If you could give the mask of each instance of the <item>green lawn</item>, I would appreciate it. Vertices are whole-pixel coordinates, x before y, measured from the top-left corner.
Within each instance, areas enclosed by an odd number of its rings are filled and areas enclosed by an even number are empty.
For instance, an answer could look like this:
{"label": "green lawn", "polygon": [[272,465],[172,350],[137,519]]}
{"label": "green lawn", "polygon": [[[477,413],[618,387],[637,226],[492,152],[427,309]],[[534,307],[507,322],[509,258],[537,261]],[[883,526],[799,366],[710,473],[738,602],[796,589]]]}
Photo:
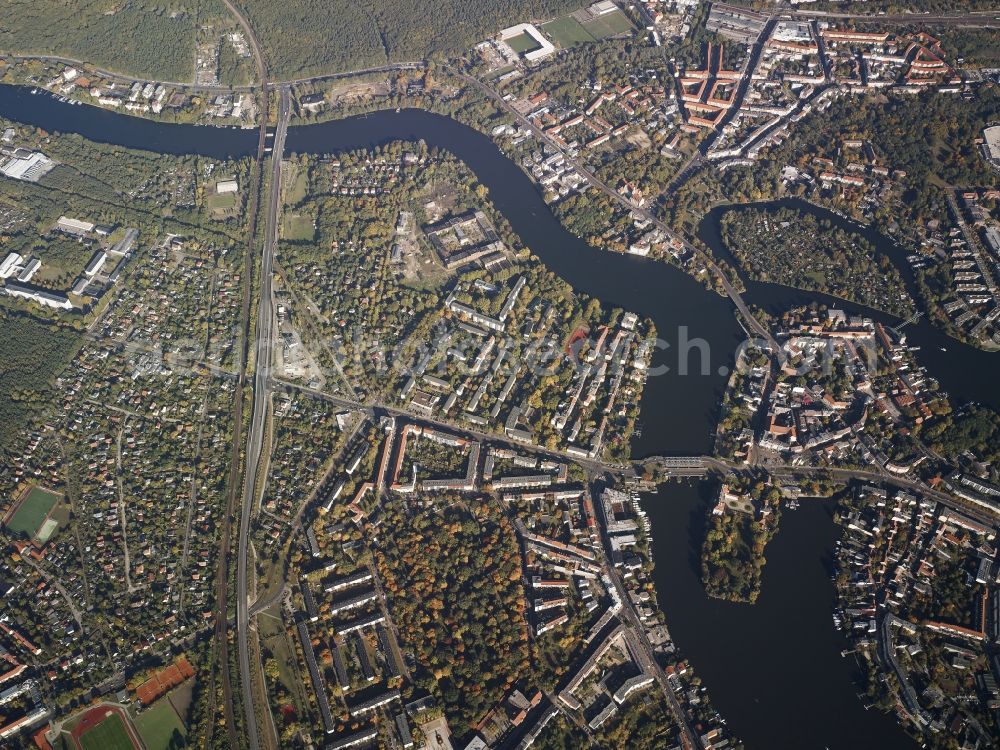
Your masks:
{"label": "green lawn", "polygon": [[127,730],[120,716],[113,714],[79,738],[83,750],[135,750]]}
{"label": "green lawn", "polygon": [[309,184],[307,171],[295,164],[286,162],[290,171],[294,170],[293,175],[288,184],[285,195],[285,205],[294,206],[306,198],[308,194]]}
{"label": "green lawn", "polygon": [[224,193],[220,194],[212,194],[207,197],[207,206],[214,211],[227,211],[233,209],[236,205],[238,198],[238,193]]}
{"label": "green lawn", "polygon": [[46,518],[55,505],[60,501],[62,495],[34,486],[6,525],[10,531],[32,537],[37,534]]}
{"label": "green lawn", "polygon": [[523,54],[539,48],[540,46],[536,40],[530,35],[526,33],[522,33],[505,41],[517,54]]}
{"label": "green lawn", "polygon": [[566,15],[543,24],[540,28],[556,45],[564,48],[595,41],[594,37],[574,18],[570,15]]}
{"label": "green lawn", "polygon": [[186,746],[186,735],[184,727],[168,698],[162,698],[136,718],[135,724],[148,750],[175,750]]}
{"label": "green lawn", "polygon": [[315,240],[316,232],[313,216],[306,214],[290,213],[285,216],[283,223],[283,238],[289,241],[309,242]]}
{"label": "green lawn", "polygon": [[606,14],[586,23],[585,28],[597,39],[602,39],[619,34],[632,31],[634,28],[630,20],[620,11],[614,11],[614,12]]}

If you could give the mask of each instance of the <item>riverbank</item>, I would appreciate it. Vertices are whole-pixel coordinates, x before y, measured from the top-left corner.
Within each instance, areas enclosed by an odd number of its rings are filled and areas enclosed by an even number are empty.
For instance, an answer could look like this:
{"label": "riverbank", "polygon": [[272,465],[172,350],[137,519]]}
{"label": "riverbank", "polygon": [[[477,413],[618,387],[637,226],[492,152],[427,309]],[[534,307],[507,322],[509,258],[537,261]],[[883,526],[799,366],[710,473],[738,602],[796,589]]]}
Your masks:
{"label": "riverbank", "polygon": [[707,482],[696,484],[667,484],[655,494],[645,495],[642,502],[654,529],[652,551],[656,564],[655,582],[671,634],[712,694],[713,701],[735,734],[743,739],[748,750],[792,747],[805,749],[854,750],[879,747],[888,750],[911,750],[917,746],[890,715],[866,709],[858,696],[862,675],[854,659],[840,655],[850,644],[831,624],[837,595],[831,577],[839,528],[833,521],[834,501],[804,500],[800,509],[783,514],[780,530],[767,546],[768,559],[758,600],[753,606],[709,597],[701,582],[700,556],[709,507],[715,496],[715,485]]}

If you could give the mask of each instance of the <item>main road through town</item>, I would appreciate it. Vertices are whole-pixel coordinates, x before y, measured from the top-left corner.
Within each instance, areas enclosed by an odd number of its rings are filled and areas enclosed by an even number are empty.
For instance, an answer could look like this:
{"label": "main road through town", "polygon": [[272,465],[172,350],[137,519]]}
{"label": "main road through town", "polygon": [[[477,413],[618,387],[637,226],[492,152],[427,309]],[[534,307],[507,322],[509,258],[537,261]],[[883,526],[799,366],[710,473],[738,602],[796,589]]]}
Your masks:
{"label": "main road through town", "polygon": [[258,489],[258,473],[266,425],[270,383],[270,367],[273,345],[273,257],[277,240],[281,187],[281,167],[290,112],[291,97],[288,87],[281,87],[277,129],[274,136],[260,273],[259,295],[255,333],[255,347],[252,414],[248,438],[242,503],[238,536],[236,616],[239,668],[246,719],[246,737],[250,750],[259,750],[260,745],[250,660],[249,568],[250,523]]}

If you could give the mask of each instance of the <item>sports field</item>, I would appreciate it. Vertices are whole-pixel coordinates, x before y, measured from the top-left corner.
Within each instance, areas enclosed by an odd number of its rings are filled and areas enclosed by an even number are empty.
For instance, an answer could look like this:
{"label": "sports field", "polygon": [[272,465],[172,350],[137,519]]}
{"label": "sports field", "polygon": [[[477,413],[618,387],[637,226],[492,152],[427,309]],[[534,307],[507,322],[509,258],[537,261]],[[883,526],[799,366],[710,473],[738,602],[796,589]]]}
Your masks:
{"label": "sports field", "polygon": [[87,731],[78,739],[82,750],[136,750],[121,717],[116,713],[112,713],[98,725]]}
{"label": "sports field", "polygon": [[540,28],[554,43],[563,48],[571,47],[578,44],[592,42],[633,30],[633,23],[619,10],[611,12],[582,22],[573,14],[568,14],[543,24]]}
{"label": "sports field", "polygon": [[586,23],[585,29],[597,39],[602,39],[633,30],[633,26],[630,20],[620,11],[616,11],[600,16]]}
{"label": "sports field", "polygon": [[175,750],[186,746],[185,729],[169,699],[162,698],[136,718],[135,724],[148,750]]}
{"label": "sports field", "polygon": [[[34,538],[39,534],[49,514],[62,497],[60,494],[40,487],[33,487],[20,503],[15,511],[5,524],[10,531]],[[46,541],[55,528],[46,528]]]}
{"label": "sports field", "polygon": [[540,28],[554,43],[563,48],[571,47],[577,44],[595,41],[594,37],[571,15],[566,15],[543,24]]}
{"label": "sports field", "polygon": [[536,40],[530,35],[524,32],[505,41],[511,48],[515,52],[519,54],[523,54],[539,48],[540,46]]}
{"label": "sports field", "polygon": [[316,236],[315,218],[311,215],[302,213],[292,212],[287,212],[283,220],[282,237],[288,241],[297,242],[306,241],[310,242],[314,240]]}

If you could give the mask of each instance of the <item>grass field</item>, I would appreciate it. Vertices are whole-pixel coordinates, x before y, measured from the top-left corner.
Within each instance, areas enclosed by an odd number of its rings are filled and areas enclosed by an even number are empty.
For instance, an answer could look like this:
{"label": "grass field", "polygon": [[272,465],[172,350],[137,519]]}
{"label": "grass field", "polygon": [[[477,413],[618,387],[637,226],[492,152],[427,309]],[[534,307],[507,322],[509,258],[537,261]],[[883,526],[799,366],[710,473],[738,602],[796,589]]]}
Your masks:
{"label": "grass field", "polygon": [[15,533],[21,533],[33,538],[38,533],[52,509],[61,500],[61,495],[39,487],[33,487],[6,525],[9,530]]}
{"label": "grass field", "polygon": [[309,242],[315,239],[316,231],[313,216],[307,214],[289,213],[284,216],[282,237],[289,241]]}
{"label": "grass field", "polygon": [[602,39],[619,34],[632,31],[634,27],[630,20],[620,11],[613,12],[600,16],[586,23],[584,28],[596,39]]}
{"label": "grass field", "polygon": [[238,198],[238,194],[234,193],[223,193],[221,194],[212,194],[208,196],[206,203],[211,210],[221,212],[232,210],[236,206]]}
{"label": "grass field", "polygon": [[165,697],[158,701],[136,718],[135,723],[140,735],[148,750],[175,750],[186,746],[185,729],[169,699]]}
{"label": "grass field", "polygon": [[99,724],[82,735],[79,740],[82,750],[134,750],[134,746],[127,730],[120,716],[113,714]]}
{"label": "grass field", "polygon": [[541,47],[533,37],[526,33],[522,33],[518,35],[506,40],[506,42],[515,53],[522,54],[535,50]]}
{"label": "grass field", "polygon": [[286,161],[287,169],[289,176],[285,184],[284,201],[286,205],[292,206],[296,205],[307,197],[309,187],[308,172],[295,163]]}
{"label": "grass field", "polygon": [[540,28],[557,46],[564,48],[595,41],[594,37],[574,18],[570,15],[566,15],[543,24]]}

